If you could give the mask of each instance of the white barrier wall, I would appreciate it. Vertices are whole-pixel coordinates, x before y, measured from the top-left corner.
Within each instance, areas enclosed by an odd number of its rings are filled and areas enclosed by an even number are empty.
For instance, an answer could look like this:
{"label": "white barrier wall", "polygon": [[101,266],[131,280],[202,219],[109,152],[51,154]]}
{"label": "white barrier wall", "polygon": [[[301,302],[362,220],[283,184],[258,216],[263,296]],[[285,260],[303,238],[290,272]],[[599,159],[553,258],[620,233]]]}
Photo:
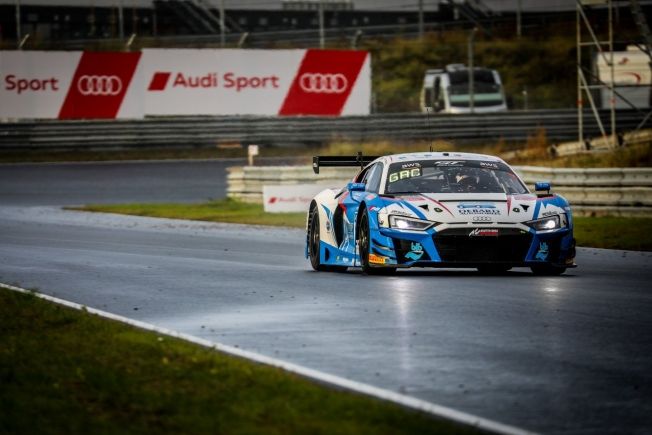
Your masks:
{"label": "white barrier wall", "polygon": [[[570,202],[576,215],[612,215],[652,217],[652,168],[589,168],[585,169],[577,168],[569,169],[523,166],[514,167],[531,189],[535,181],[551,181],[554,192],[564,195]],[[282,186],[309,185],[318,184],[341,188],[358,172],[360,168],[320,168],[320,174],[314,174],[311,166],[250,166],[229,168],[227,193],[229,197],[249,202],[264,203],[263,193],[265,186],[274,185],[277,193],[282,191]],[[294,190],[288,190],[287,195],[292,196]]]}
{"label": "white barrier wall", "polygon": [[364,51],[342,50],[260,50],[226,49],[146,49],[141,53],[0,51],[0,118],[78,118],[82,119],[105,118],[141,118],[148,115],[364,115],[369,113],[371,93],[370,55]]}

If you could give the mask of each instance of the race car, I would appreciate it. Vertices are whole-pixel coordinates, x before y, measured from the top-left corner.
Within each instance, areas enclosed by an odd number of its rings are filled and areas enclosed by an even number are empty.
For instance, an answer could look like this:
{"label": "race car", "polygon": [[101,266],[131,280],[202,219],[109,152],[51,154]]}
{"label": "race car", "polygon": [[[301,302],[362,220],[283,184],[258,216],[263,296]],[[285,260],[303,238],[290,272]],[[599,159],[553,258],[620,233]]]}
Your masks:
{"label": "race car", "polygon": [[323,166],[360,166],[360,172],[342,189],[325,189],[312,199],[307,215],[305,254],[316,271],[345,271],[350,267],[360,267],[365,274],[392,274],[399,268],[421,267],[474,268],[485,274],[501,274],[515,267],[529,267],[537,275],[558,275],[575,266],[575,244],[572,213],[568,201],[561,196],[550,192],[551,183],[537,182],[533,194],[509,165],[499,158],[487,155],[451,152],[426,152],[380,156],[313,156],[313,169],[317,174]]}

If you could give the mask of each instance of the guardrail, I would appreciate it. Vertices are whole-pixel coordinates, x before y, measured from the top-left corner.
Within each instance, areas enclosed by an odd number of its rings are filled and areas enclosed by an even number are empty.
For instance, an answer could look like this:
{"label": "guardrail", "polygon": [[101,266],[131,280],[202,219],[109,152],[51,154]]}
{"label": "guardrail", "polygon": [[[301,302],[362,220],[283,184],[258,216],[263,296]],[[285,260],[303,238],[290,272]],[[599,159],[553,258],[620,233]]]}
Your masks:
{"label": "guardrail", "polygon": [[[551,181],[554,191],[564,195],[570,202],[576,215],[604,215],[652,217],[652,168],[567,169],[524,166],[513,167],[531,188],[536,181]],[[251,202],[262,203],[262,189],[264,185],[316,184],[322,184],[326,187],[341,187],[356,174],[357,168],[322,168],[319,175],[313,173],[311,166],[248,166],[228,168],[228,184],[227,193],[229,197]]]}
{"label": "guardrail", "polygon": [[[565,110],[511,111],[491,114],[455,115],[427,115],[419,113],[332,117],[261,117],[253,116],[175,117],[149,118],[141,120],[105,120],[83,121],[56,120],[0,122],[0,149],[72,149],[95,148],[137,148],[175,146],[214,146],[221,143],[292,145],[319,144],[339,139],[355,141],[374,140],[428,140],[439,139],[463,141],[474,140],[493,140],[522,141],[541,128],[545,129],[548,139],[552,141],[573,140],[577,134],[577,111]],[[623,131],[635,128],[641,121],[641,114],[631,110],[617,111],[617,127]],[[599,136],[599,127],[587,114],[585,132],[587,136]],[[609,111],[601,111],[603,122],[608,122]]]}

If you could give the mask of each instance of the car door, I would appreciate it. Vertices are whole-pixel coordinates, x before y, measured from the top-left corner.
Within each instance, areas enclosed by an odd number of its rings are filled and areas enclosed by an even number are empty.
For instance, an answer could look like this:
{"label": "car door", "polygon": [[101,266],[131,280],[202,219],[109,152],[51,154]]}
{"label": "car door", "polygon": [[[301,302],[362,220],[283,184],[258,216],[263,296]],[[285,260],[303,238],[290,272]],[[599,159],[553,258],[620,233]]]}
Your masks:
{"label": "car door", "polygon": [[[343,194],[346,195],[341,203],[344,208],[344,215],[342,220],[344,240],[342,248],[348,252],[355,253],[356,244],[355,242],[356,238],[355,229],[359,207],[361,202],[370,194],[376,194],[379,188],[382,171],[382,163],[377,163],[367,168],[356,177],[356,182],[367,184],[366,190],[358,191],[349,191]],[[375,191],[371,191],[368,189],[374,189]]]}

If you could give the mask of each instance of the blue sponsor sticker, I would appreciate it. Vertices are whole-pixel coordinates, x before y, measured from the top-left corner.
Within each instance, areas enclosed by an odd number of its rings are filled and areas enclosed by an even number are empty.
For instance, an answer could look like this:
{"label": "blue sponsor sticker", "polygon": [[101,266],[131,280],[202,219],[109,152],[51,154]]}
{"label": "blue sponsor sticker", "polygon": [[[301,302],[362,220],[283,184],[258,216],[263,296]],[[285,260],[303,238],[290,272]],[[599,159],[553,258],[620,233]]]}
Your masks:
{"label": "blue sponsor sticker", "polygon": [[535,258],[538,260],[545,261],[547,260],[549,253],[549,248],[547,243],[542,241],[539,245],[539,249],[537,253]]}
{"label": "blue sponsor sticker", "polygon": [[419,260],[423,255],[424,252],[423,247],[420,242],[415,242],[411,243],[411,251],[404,256],[408,259],[415,261]]}

